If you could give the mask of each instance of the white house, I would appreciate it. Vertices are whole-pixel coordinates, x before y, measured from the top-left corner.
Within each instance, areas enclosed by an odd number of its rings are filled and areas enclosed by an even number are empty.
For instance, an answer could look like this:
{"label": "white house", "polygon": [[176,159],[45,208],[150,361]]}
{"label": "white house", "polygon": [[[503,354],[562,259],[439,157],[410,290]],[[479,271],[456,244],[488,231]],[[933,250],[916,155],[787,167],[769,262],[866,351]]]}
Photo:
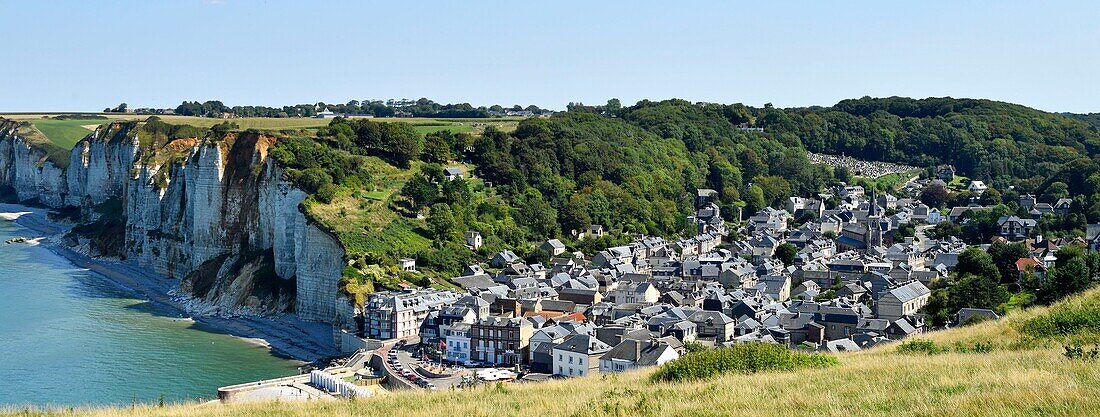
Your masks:
{"label": "white house", "polygon": [[556,239],[549,239],[540,245],[540,250],[550,256],[556,256],[561,254],[566,251],[566,247],[560,240]]}
{"label": "white house", "polygon": [[600,360],[600,373],[622,372],[647,367],[658,366],[681,357],[679,353],[669,344],[659,340],[649,340],[641,341],[628,339],[623,341],[602,356]]}
{"label": "white house", "polygon": [[463,178],[464,174],[462,168],[455,166],[451,166],[453,167],[448,167],[443,169],[443,174],[445,179],[449,181],[454,180],[459,178]]}
{"label": "white house", "polygon": [[594,336],[583,334],[575,334],[567,337],[561,344],[559,344],[552,349],[553,369],[555,375],[574,377],[590,375],[599,371],[599,358],[612,348]]}
{"label": "white house", "polygon": [[451,362],[456,363],[465,363],[470,360],[470,324],[458,322],[443,330],[446,346],[446,359]]}
{"label": "white house", "polygon": [[609,291],[607,297],[617,304],[632,303],[656,303],[660,296],[660,292],[651,284],[647,282],[641,282],[633,283],[631,282],[622,283],[613,290]]}
{"label": "white house", "polygon": [[470,248],[475,251],[479,250],[483,243],[482,236],[479,232],[475,231],[467,231],[464,235],[466,243],[466,246]]}
{"label": "white house", "polygon": [[574,333],[562,326],[555,325],[542,328],[535,332],[530,339],[529,344],[529,350],[530,356],[533,360],[536,350],[542,345],[547,343],[554,345],[562,343],[566,337]]}
{"label": "white house", "polygon": [[974,180],[969,184],[968,189],[971,193],[980,194],[987,190],[988,187],[985,185],[983,181],[978,180]]}

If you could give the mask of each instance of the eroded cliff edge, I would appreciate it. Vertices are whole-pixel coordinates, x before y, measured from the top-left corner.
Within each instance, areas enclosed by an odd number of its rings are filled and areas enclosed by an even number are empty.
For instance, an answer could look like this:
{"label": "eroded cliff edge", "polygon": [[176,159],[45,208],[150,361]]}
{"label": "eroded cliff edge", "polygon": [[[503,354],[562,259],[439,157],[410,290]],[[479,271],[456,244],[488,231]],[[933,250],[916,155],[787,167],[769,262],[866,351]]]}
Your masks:
{"label": "eroded cliff edge", "polygon": [[19,200],[67,212],[95,236],[70,242],[92,255],[115,257],[180,281],[178,292],[195,298],[189,305],[197,314],[248,314],[263,315],[293,313],[303,320],[333,324],[335,328],[354,327],[352,305],[339,294],[338,286],[346,252],[336,238],[310,222],[298,207],[307,195],[284,180],[282,170],[266,153],[277,137],[252,132],[214,134],[210,131],[195,137],[172,137],[136,122],[114,123],[102,126],[79,142],[65,160],[42,143],[32,125],[0,119],[0,194],[13,195]]}

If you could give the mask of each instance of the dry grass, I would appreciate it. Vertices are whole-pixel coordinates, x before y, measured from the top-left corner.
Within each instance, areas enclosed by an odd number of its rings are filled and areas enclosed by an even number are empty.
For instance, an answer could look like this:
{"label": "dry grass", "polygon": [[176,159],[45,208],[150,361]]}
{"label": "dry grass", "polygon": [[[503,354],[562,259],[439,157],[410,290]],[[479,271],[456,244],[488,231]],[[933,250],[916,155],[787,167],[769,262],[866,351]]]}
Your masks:
{"label": "dry grass", "polygon": [[[561,416],[583,416],[738,415],[771,416],[811,415],[818,416],[971,416],[1096,415],[1100,410],[1100,367],[1064,359],[1056,350],[1001,351],[984,355],[947,354],[927,357],[870,352],[842,355],[840,367],[789,373],[726,376],[713,380],[693,383],[655,384],[648,381],[648,371],[520,386],[491,386],[470,391],[427,394],[404,392],[356,402],[280,403],[229,405],[146,407],[82,411],[76,415],[111,416],[342,416],[349,415],[407,417],[439,415],[480,416],[542,415]],[[70,415],[64,411],[53,415]]]}
{"label": "dry grass", "polygon": [[[979,340],[992,341],[999,347],[989,354],[948,353],[930,356],[898,354],[894,345],[839,356],[840,366],[795,372],[746,375],[728,375],[712,380],[684,383],[650,383],[647,371],[525,385],[492,385],[468,391],[428,393],[400,392],[354,402],[272,403],[229,405],[183,405],[53,412],[46,415],[137,416],[365,416],[416,417],[440,415],[475,416],[705,416],[738,415],[788,417],[794,415],[833,416],[1046,416],[1094,416],[1100,414],[1100,366],[1089,362],[1066,360],[1057,346],[1019,346],[1016,325],[1029,318],[1046,312],[1046,308],[1016,312],[1001,321],[930,334],[923,337],[944,344]],[[1092,290],[1086,297],[1100,298],[1100,290]]]}

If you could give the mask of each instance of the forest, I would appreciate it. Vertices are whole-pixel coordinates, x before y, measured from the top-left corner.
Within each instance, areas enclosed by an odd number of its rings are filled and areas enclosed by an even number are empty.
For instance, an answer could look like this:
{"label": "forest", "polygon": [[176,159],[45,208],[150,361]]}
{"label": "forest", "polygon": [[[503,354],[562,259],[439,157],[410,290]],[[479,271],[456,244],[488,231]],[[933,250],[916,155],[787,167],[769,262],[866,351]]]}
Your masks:
{"label": "forest", "polygon": [[[409,230],[423,237],[402,242],[431,242],[426,244],[361,245],[367,259],[390,259],[414,255],[427,260],[442,274],[456,273],[474,253],[460,249],[462,232],[477,229],[489,243],[478,256],[492,256],[488,251],[509,248],[532,255],[535,243],[552,237],[563,238],[571,248],[599,249],[599,243],[571,240],[572,232],[596,223],[616,233],[605,245],[632,233],[673,237],[688,233],[686,217],[693,212],[692,197],[697,188],[715,188],[723,216],[731,220],[770,205],[778,206],[791,195],[810,195],[849,178],[851,173],[807,162],[806,150],[928,167],[953,163],[960,174],[990,183],[998,200],[988,204],[1011,203],[1020,193],[1035,193],[1043,200],[1074,197],[1077,217],[1044,222],[1044,230],[1070,230],[1100,215],[1100,166],[1094,157],[1100,149],[1100,137],[1095,126],[1077,118],[989,100],[953,99],[864,98],[842,101],[831,107],[781,108],[689,102],[684,100],[644,101],[624,108],[615,99],[599,107],[570,102],[569,110],[546,118],[526,118],[512,133],[489,128],[477,136],[438,131],[421,137],[402,124],[338,118],[314,137],[282,141],[272,153],[289,168],[288,174],[325,205],[346,188],[392,196],[382,208],[409,219]],[[382,181],[361,168],[365,157],[381,158],[399,172],[400,181]],[[452,165],[467,167],[474,176],[454,183],[442,180],[441,168]],[[975,240],[987,238],[990,220],[982,217],[961,234]],[[996,213],[1012,213],[1016,208],[1007,206]]]}

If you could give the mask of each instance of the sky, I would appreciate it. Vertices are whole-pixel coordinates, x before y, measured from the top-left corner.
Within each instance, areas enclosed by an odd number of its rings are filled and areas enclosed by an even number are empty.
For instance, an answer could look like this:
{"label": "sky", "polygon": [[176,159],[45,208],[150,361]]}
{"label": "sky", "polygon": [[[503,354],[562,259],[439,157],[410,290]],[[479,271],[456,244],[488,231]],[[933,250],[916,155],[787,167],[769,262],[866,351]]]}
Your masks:
{"label": "sky", "polygon": [[991,98],[1051,111],[1100,112],[1100,1],[702,1],[698,2],[486,1],[331,1],[321,2],[209,0],[141,1],[0,1],[0,111],[98,111],[125,101],[132,107],[174,107],[184,100],[220,100],[229,105],[280,105],[372,99],[427,97],[441,103],[516,104],[562,109],[570,102],[601,104],[614,97],[628,104],[644,99],[682,98],[687,100],[785,107],[831,105],[845,98],[898,96]]}

